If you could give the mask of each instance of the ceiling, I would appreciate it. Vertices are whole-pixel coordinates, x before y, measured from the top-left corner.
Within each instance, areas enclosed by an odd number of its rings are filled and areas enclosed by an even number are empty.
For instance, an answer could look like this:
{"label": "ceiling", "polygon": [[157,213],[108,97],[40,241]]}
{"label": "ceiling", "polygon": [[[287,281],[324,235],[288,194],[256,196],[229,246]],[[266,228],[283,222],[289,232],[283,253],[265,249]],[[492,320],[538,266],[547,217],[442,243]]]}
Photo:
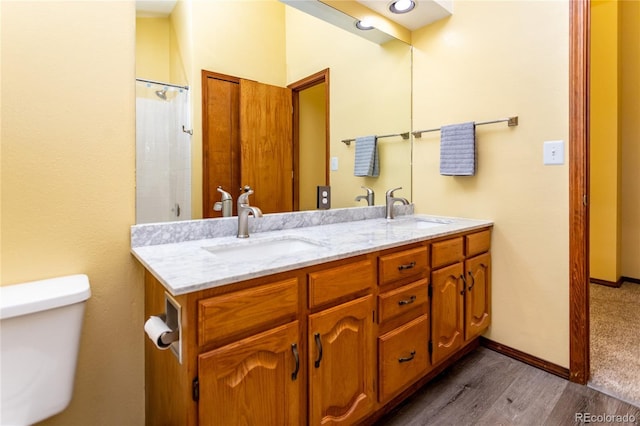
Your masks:
{"label": "ceiling", "polygon": [[393,0],[355,0],[359,3],[387,18],[412,31],[416,30],[438,20],[446,17],[452,14],[453,10],[453,0],[414,0],[416,6],[410,12],[402,14],[395,14],[389,11],[389,6]]}
{"label": "ceiling", "polygon": [[178,0],[136,0],[136,17],[165,17],[171,14]]}
{"label": "ceiling", "polygon": [[[389,11],[389,6],[393,0],[355,0],[360,4],[412,31],[416,30],[438,20],[446,17],[452,14],[453,10],[453,0],[414,0],[416,4],[415,8],[410,12],[403,14],[394,14]],[[175,6],[177,0],[136,0],[136,11],[138,17],[155,17],[168,16]],[[293,2],[285,2],[293,5]],[[316,1],[312,1],[309,3],[316,3]],[[295,3],[303,3],[298,1]]]}

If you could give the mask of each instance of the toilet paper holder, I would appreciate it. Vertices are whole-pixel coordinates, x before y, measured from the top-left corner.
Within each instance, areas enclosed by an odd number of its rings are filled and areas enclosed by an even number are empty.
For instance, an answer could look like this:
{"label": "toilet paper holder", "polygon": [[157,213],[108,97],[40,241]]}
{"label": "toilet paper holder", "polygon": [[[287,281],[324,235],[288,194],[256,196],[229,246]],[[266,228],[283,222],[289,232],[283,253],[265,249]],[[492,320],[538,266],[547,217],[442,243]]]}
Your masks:
{"label": "toilet paper holder", "polygon": [[170,330],[170,331],[163,333],[158,337],[163,346],[168,346],[171,351],[177,358],[180,364],[182,364],[181,326],[181,306],[175,299],[165,292],[165,312],[160,314],[154,315],[162,320]]}

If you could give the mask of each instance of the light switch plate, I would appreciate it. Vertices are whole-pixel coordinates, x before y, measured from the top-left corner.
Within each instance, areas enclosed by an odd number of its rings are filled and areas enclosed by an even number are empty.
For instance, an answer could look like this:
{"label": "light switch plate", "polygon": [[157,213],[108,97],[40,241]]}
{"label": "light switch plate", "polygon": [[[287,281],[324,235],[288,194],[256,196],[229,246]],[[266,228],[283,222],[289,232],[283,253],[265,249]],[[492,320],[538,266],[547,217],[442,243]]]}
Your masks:
{"label": "light switch plate", "polygon": [[559,165],[564,164],[564,141],[560,140],[556,141],[545,141],[543,149],[543,159],[544,165]]}
{"label": "light switch plate", "polygon": [[330,209],[331,203],[331,193],[330,186],[317,186],[317,209]]}
{"label": "light switch plate", "polygon": [[338,157],[331,157],[330,162],[330,170],[333,171],[337,171],[338,169]]}

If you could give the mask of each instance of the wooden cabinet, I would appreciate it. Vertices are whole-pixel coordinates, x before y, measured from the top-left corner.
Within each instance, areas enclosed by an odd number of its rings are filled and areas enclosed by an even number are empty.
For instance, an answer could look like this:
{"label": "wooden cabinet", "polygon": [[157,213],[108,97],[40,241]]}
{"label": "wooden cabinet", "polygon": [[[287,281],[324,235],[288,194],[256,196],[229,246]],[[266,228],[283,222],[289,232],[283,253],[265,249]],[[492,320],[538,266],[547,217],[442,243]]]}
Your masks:
{"label": "wooden cabinet", "polygon": [[298,282],[296,278],[289,279],[205,299],[199,300],[197,304],[198,310],[198,344],[202,346],[213,343],[220,343],[231,338],[250,334],[255,331],[271,327],[276,324],[296,319],[298,311]]}
{"label": "wooden cabinet", "polygon": [[470,340],[479,335],[488,328],[491,317],[491,258],[489,253],[480,254],[465,261],[465,270],[467,273],[467,286],[465,294],[465,340]]}
{"label": "wooden cabinet", "polygon": [[423,315],[379,337],[378,342],[379,359],[378,363],[379,391],[378,395],[381,402],[387,400],[405,387],[421,377],[428,369],[430,365],[428,348],[429,332],[428,315]]}
{"label": "wooden cabinet", "polygon": [[432,274],[432,321],[431,325],[432,335],[432,364],[437,364],[457,351],[462,345],[464,338],[464,288],[462,280],[463,272],[463,264],[459,262],[452,265],[436,270]]}
{"label": "wooden cabinet", "polygon": [[[489,325],[491,318],[491,279],[490,228],[462,233],[285,272],[174,297],[181,308],[181,362],[169,351],[158,351],[148,339],[145,344],[146,424],[215,425],[280,425],[370,424],[373,418],[398,403],[412,391],[477,343],[477,338]],[[164,287],[147,271],[145,275],[145,315],[156,315],[164,310]]]}
{"label": "wooden cabinet", "polygon": [[303,395],[303,381],[300,377],[300,365],[298,335],[298,321],[291,323],[199,355],[198,360],[199,394],[199,425],[231,425],[235,424],[256,425],[298,425],[300,421],[300,399]]}
{"label": "wooden cabinet", "polygon": [[440,266],[432,271],[432,363],[437,364],[452,355],[467,342],[478,336],[489,327],[491,316],[490,270],[490,229],[438,242],[432,244],[432,267]]}
{"label": "wooden cabinet", "polygon": [[421,245],[417,247],[389,253],[379,256],[378,260],[379,270],[378,321],[379,325],[378,348],[378,402],[385,403],[423,376],[429,369],[431,365],[428,348],[430,332],[429,325],[430,318],[428,289],[429,277],[429,245]]}
{"label": "wooden cabinet", "polygon": [[309,425],[342,424],[352,424],[370,413],[373,409],[375,397],[374,386],[374,349],[372,345],[372,296],[368,295],[309,316],[308,346],[309,350]]}

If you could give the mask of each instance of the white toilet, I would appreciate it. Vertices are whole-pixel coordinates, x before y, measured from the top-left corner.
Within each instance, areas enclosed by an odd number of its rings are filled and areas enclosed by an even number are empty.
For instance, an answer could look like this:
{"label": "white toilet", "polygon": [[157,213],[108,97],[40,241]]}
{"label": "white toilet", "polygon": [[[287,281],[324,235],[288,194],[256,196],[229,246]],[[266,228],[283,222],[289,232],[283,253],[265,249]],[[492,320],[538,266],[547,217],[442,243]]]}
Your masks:
{"label": "white toilet", "polygon": [[64,410],[71,400],[85,304],[90,295],[89,281],[87,275],[74,275],[58,278],[0,287],[0,375],[1,385],[0,426],[16,426],[29,425],[52,416]]}

